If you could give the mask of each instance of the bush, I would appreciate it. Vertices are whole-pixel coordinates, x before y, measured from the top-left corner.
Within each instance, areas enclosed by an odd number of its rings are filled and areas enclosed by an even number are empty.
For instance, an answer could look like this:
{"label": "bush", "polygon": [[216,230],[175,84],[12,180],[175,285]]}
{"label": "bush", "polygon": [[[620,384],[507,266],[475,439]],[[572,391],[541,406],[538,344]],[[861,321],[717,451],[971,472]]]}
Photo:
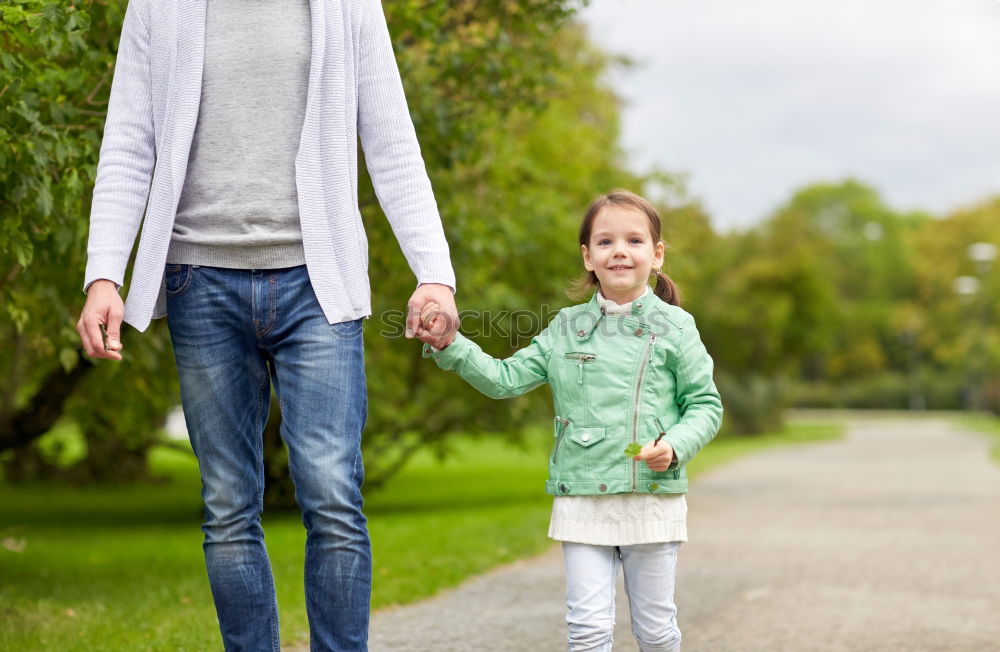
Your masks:
{"label": "bush", "polygon": [[924,368],[916,377],[894,372],[887,372],[839,383],[824,381],[797,384],[790,392],[791,404],[802,408],[919,410],[924,409],[944,410],[962,409],[964,405],[963,396],[965,380],[958,375]]}
{"label": "bush", "polygon": [[780,430],[783,424],[783,412],[787,402],[785,383],[782,379],[753,374],[735,375],[724,373],[717,373],[716,380],[722,399],[724,410],[723,433],[735,435],[751,435]]}

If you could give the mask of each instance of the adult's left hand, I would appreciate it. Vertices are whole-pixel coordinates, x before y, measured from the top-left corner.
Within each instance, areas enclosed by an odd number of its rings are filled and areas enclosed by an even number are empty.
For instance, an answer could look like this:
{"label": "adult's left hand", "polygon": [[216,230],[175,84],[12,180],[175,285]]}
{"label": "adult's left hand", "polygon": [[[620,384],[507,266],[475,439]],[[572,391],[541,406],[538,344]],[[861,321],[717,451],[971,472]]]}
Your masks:
{"label": "adult's left hand", "polygon": [[[454,340],[458,325],[458,314],[452,289],[447,285],[432,283],[426,283],[417,287],[407,304],[407,314],[405,336],[409,339],[418,337],[427,343],[426,336],[431,336],[434,340],[429,342],[434,348],[442,349],[446,347]],[[438,305],[431,328],[427,330],[421,322],[421,313],[428,302],[434,302]]]}

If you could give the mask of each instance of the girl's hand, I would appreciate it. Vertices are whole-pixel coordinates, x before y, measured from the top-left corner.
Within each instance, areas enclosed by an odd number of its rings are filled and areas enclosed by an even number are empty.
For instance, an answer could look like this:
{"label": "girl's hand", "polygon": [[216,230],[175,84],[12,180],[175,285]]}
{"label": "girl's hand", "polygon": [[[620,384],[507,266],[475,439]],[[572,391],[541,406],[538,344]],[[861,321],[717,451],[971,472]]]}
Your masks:
{"label": "girl's hand", "polygon": [[421,341],[430,344],[440,350],[447,346],[440,346],[444,334],[447,329],[448,323],[447,315],[443,313],[438,303],[433,301],[428,301],[422,309],[419,317],[421,328],[417,330],[416,337]]}
{"label": "girl's hand", "polygon": [[436,316],[436,313],[440,311],[440,307],[438,303],[434,301],[428,301],[421,311],[420,318],[421,324],[424,329],[430,329]]}
{"label": "girl's hand", "polygon": [[[406,318],[404,335],[408,339],[416,337],[422,341],[430,344],[439,350],[444,348],[454,340],[459,324],[458,312],[454,302],[453,291],[449,286],[437,283],[421,283],[407,302]],[[427,304],[432,302],[437,304],[437,315],[432,326],[434,331],[429,331],[421,322],[421,315],[426,312]],[[432,332],[436,337],[429,339],[421,336]]]}
{"label": "girl's hand", "polygon": [[638,461],[646,461],[648,467],[653,471],[665,471],[670,465],[674,457],[674,452],[671,446],[666,440],[661,438],[659,442],[655,444],[651,442],[643,447],[640,453],[634,459]]}

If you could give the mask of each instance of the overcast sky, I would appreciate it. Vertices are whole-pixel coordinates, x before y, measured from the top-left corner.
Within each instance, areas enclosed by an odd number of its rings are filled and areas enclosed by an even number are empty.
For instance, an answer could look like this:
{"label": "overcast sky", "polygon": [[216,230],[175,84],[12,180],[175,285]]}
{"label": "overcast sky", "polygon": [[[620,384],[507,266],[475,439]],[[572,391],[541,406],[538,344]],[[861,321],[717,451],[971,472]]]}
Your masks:
{"label": "overcast sky", "polygon": [[614,88],[626,100],[622,138],[632,167],[641,171],[652,165],[689,174],[689,190],[702,199],[718,228],[752,225],[770,213],[804,183],[854,176],[874,185],[891,205],[900,209],[921,208],[940,214],[1000,192],[1000,0],[597,0],[582,13],[594,40],[605,49],[631,56],[638,66],[613,77]]}

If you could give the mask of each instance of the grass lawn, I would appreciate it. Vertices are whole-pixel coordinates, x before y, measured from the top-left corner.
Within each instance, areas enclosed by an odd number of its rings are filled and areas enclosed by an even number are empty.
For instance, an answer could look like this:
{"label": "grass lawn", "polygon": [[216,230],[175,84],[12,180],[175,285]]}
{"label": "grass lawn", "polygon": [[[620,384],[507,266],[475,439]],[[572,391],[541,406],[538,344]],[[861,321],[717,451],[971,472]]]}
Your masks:
{"label": "grass lawn", "polygon": [[[161,484],[119,487],[0,486],[0,650],[166,650],[173,651],[219,649],[220,641],[201,551],[199,482],[193,457],[177,450],[158,449],[151,460],[155,471],[169,479]],[[368,496],[365,503],[374,547],[373,608],[416,600],[499,564],[539,552],[551,544],[546,535],[551,498],[543,493],[549,437],[545,429],[528,438],[532,442],[524,451],[495,440],[462,440],[454,457],[442,463],[422,454],[383,489]],[[304,532],[297,514],[266,515],[266,537],[278,591],[283,641],[302,643],[308,639],[302,587]],[[834,438],[841,433],[841,426],[799,423],[780,433],[749,439],[716,439],[689,466],[690,476],[762,447]]]}
{"label": "grass lawn", "polygon": [[993,443],[991,450],[991,455],[994,461],[1000,464],[1000,418],[984,414],[970,415],[961,417],[958,421],[959,425],[981,432],[992,437]]}

